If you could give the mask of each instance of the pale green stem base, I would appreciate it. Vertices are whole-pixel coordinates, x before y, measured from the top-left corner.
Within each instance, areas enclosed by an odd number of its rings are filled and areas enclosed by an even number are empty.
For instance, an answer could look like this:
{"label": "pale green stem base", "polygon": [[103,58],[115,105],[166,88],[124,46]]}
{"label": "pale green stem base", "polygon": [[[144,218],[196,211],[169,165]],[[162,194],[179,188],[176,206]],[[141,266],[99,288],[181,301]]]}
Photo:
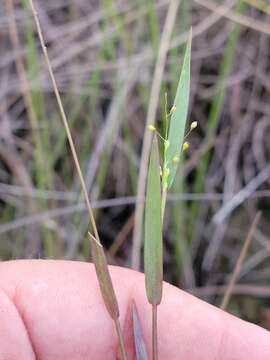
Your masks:
{"label": "pale green stem base", "polygon": [[157,305],[152,305],[152,360],[158,360],[158,345],[157,341],[158,337],[157,330]]}

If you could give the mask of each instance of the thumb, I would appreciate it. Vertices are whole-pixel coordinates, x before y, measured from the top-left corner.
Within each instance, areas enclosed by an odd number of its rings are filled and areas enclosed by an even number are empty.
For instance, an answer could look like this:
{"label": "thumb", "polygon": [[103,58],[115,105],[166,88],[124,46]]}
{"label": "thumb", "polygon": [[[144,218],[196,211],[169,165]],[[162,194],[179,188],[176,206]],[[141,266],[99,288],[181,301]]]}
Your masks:
{"label": "thumb", "polygon": [[[102,301],[93,265],[88,263],[61,261],[24,261],[4,262],[0,264],[0,358],[19,359],[69,359],[78,360],[86,359],[107,360],[116,358],[118,343],[114,326]],[[162,303],[158,308],[159,358],[163,359],[238,360],[266,360],[270,359],[270,333],[259,327],[238,319],[172,286],[165,283]],[[126,269],[115,267],[110,267],[111,274],[120,308],[120,320],[122,328],[129,315],[129,306],[133,299],[137,306],[148,353],[151,349],[151,309],[147,301],[144,288],[144,278],[142,274]],[[131,333],[131,326],[127,325],[125,332]]]}

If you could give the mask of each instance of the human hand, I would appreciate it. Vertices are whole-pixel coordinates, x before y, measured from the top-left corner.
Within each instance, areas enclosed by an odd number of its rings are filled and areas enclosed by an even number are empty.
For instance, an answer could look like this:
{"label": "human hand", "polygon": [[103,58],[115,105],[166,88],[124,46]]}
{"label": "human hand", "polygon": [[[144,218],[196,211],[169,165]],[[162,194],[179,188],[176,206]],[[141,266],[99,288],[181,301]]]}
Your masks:
{"label": "human hand", "polygon": [[[113,323],[108,314],[102,300],[93,265],[88,263],[61,261],[51,261],[38,260],[34,261],[18,261],[4,262],[0,264],[0,359],[12,359],[29,360],[33,359],[56,360],[67,359],[78,360],[88,359],[103,360],[116,359],[118,343]],[[159,359],[218,360],[266,360],[270,359],[270,336],[268,331],[234,317],[168,284],[164,284],[164,293],[162,302],[158,309]],[[117,267],[109,267],[112,277],[120,309],[122,328],[129,311],[129,306],[133,299],[137,306],[147,347],[150,353],[151,341],[151,309],[146,299],[143,275],[130,270]],[[132,334],[131,326],[127,326],[125,332]]]}

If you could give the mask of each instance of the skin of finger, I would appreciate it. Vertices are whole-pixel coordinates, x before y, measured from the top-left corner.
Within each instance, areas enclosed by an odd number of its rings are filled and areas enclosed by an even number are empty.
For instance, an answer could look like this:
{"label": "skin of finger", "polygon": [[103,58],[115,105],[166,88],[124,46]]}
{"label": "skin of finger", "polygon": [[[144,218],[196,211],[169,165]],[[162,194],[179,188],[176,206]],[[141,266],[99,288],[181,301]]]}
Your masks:
{"label": "skin of finger", "polygon": [[[64,359],[68,358],[77,359],[115,359],[117,350],[117,339],[114,327],[102,301],[93,266],[87,263],[59,261],[38,261],[24,261],[4,262],[0,264],[0,288],[15,305],[25,325],[34,352],[37,359]],[[168,284],[164,284],[164,296],[158,311],[159,345],[160,359],[177,359],[182,358],[206,360],[216,359],[223,360],[244,359],[265,360],[270,358],[270,337],[268,332],[254,325],[247,323],[227,314],[204,302]],[[120,321],[123,327],[127,309],[132,299],[136,302],[142,324],[143,332],[149,352],[151,341],[151,310],[145,295],[143,275],[133,271],[112,266],[110,270],[119,303],[121,314]],[[0,359],[2,356],[1,349],[8,343],[4,333],[0,340]],[[14,321],[14,333],[19,329]],[[20,359],[31,359],[31,357],[22,357],[20,352]],[[25,328],[20,331],[25,334]]]}
{"label": "skin of finger", "polygon": [[[0,354],[0,359],[14,359],[18,358],[18,353],[23,358],[31,360],[36,358],[35,357],[31,346],[31,342],[29,338],[22,318],[16,307],[6,293],[0,290]],[[1,341],[3,339],[5,341]]]}

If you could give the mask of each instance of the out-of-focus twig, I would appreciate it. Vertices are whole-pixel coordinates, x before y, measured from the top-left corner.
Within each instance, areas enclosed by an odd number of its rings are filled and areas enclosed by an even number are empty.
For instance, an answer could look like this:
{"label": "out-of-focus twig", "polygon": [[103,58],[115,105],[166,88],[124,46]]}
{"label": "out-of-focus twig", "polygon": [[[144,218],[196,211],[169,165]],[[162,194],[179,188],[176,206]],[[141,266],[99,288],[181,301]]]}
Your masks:
{"label": "out-of-focus twig", "polygon": [[119,248],[123,243],[126,239],[132,228],[134,224],[134,215],[132,214],[128,219],[122,228],[119,232],[110,248],[109,249],[108,253],[110,257],[114,257]]}
{"label": "out-of-focus twig", "polygon": [[223,11],[224,6],[219,6],[214,2],[210,0],[195,0],[196,2],[214,12],[220,13],[222,17],[223,16],[241,25],[266,34],[270,34],[270,27],[268,23],[266,23],[260,22],[253,18],[234,12],[233,10]]}
{"label": "out-of-focus twig", "polygon": [[232,197],[229,201],[224,204],[214,216],[213,218],[213,222],[217,225],[222,223],[232,212],[234,210],[246,200],[253,192],[269,178],[270,174],[270,165],[268,165],[255,177],[242,189]]}
{"label": "out-of-focus twig", "polygon": [[[54,218],[62,216],[68,216],[79,212],[83,212],[87,211],[86,204],[83,202],[78,204],[56,208],[29,216],[19,218],[14,221],[10,222],[0,225],[0,234],[10,231],[18,229],[21,227],[30,225],[34,223],[40,222],[47,221]],[[179,194],[168,194],[168,201],[209,201],[218,200],[222,199],[223,195],[221,194]],[[92,208],[96,209],[113,207],[127,205],[135,204],[136,198],[132,196],[130,197],[123,197],[112,199],[106,199],[92,202]],[[250,198],[256,199],[260,197],[270,197],[270,191],[262,191],[253,194]]]}
{"label": "out-of-focus twig", "polygon": [[267,0],[244,0],[245,2],[261,11],[269,15],[270,15],[270,6],[268,2],[267,4]]}
{"label": "out-of-focus twig", "polygon": [[[17,56],[15,58],[15,64],[18,75],[20,81],[20,85],[22,94],[26,109],[31,125],[34,140],[37,147],[41,147],[41,140],[37,131],[38,127],[38,123],[34,109],[30,90],[30,86],[28,80],[25,68],[23,61],[22,56],[18,51],[20,47],[19,37],[15,20],[15,16],[13,0],[6,0],[6,6],[9,17],[9,24],[10,38],[14,49],[17,53]],[[38,160],[41,161],[41,159]]]}
{"label": "out-of-focus twig", "polygon": [[[270,286],[264,285],[259,285],[251,283],[247,283],[249,284],[237,284],[233,287],[232,292],[232,294],[243,295],[253,296],[257,298],[259,297],[268,299],[270,295]],[[227,286],[221,285],[223,286],[215,285],[207,285],[209,286],[204,286],[200,287],[192,288],[187,289],[187,291],[197,296],[201,297],[217,295],[224,294],[227,288]]]}
{"label": "out-of-focus twig", "polygon": [[245,257],[249,248],[254,232],[261,216],[261,212],[258,212],[255,217],[250,228],[244,243],[237,261],[231,277],[228,284],[221,303],[220,308],[224,310],[227,308],[232,292],[242,265]]}

